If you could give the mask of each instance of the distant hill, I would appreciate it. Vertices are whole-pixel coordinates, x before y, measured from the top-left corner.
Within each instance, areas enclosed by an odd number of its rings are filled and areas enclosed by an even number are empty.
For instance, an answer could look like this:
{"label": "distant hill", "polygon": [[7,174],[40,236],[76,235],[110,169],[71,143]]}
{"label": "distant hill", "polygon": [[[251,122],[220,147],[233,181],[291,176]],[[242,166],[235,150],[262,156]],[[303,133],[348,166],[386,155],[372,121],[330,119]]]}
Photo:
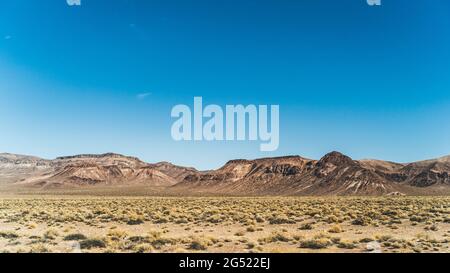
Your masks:
{"label": "distant hill", "polygon": [[[67,187],[82,187],[92,185],[115,185],[120,186],[127,185],[170,186],[176,184],[178,180],[184,178],[179,172],[184,168],[173,165],[162,168],[160,164],[149,164],[141,161],[137,158],[110,153],[109,154],[93,155],[78,155],[74,156],[60,157],[54,160],[45,160],[34,157],[22,156],[13,156],[4,154],[0,154],[0,181],[8,175],[8,179],[4,182],[13,182],[17,185],[32,187],[52,188]],[[17,173],[17,179],[13,179],[13,173]],[[175,173],[174,177],[166,174]]]}
{"label": "distant hill", "polygon": [[331,152],[319,160],[312,160],[297,156],[274,158],[268,158],[252,160],[231,160],[224,167],[210,172],[193,174],[186,177],[184,181],[173,186],[186,191],[209,192],[227,194],[274,195],[395,195],[412,194],[416,195],[429,194],[448,194],[450,190],[450,157],[407,164],[402,164],[378,160],[366,160],[356,161],[338,152]]}

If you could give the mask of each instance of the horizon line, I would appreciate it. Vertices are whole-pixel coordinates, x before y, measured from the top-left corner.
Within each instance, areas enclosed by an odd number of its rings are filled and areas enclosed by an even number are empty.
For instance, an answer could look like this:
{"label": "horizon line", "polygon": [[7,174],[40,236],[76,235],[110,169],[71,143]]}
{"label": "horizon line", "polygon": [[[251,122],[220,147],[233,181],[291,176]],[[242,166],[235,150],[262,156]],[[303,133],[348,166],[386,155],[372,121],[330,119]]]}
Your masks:
{"label": "horizon line", "polygon": [[[449,157],[450,159],[450,154],[415,161],[405,162],[398,162],[389,160],[373,158],[367,158],[355,159],[348,155],[344,153],[335,150],[330,152],[326,153],[319,159],[314,159],[306,157],[299,155],[285,155],[269,157],[249,158],[238,158],[230,159],[225,162],[220,166],[223,166],[232,161],[237,161],[241,160],[246,161],[254,161],[268,159],[278,159],[291,157],[296,158],[296,157],[301,158],[306,160],[317,161],[330,154],[334,153],[338,153],[351,159],[355,161],[368,161],[372,160],[377,161],[382,161],[391,163],[404,165],[421,162],[426,162],[426,161],[443,159]],[[62,156],[58,156],[52,159],[47,158],[35,155],[14,153],[6,152],[0,152],[0,155],[11,155],[27,157],[32,157],[37,158],[43,160],[51,161],[61,159],[81,157],[95,156],[102,157],[110,155],[120,156],[129,158],[133,158],[143,162],[147,164],[153,164],[166,163],[174,165],[181,167],[189,168],[193,168],[199,171],[206,171],[193,166],[177,164],[172,161],[163,160],[159,161],[152,162],[148,162],[136,156],[112,152],[100,153],[84,153],[69,155]],[[215,170],[213,169],[207,169],[210,170]]]}

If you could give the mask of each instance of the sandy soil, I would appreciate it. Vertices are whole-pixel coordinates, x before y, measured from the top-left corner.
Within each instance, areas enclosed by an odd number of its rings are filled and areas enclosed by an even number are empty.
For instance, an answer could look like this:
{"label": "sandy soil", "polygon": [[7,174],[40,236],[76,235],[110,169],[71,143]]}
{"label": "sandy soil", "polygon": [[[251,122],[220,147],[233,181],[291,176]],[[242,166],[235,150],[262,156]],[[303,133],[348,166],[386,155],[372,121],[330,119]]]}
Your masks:
{"label": "sandy soil", "polygon": [[9,252],[218,252],[449,252],[450,232],[450,197],[413,197],[379,198],[355,197],[342,198],[286,197],[237,198],[204,197],[100,197],[78,196],[9,196],[0,198],[0,251]]}

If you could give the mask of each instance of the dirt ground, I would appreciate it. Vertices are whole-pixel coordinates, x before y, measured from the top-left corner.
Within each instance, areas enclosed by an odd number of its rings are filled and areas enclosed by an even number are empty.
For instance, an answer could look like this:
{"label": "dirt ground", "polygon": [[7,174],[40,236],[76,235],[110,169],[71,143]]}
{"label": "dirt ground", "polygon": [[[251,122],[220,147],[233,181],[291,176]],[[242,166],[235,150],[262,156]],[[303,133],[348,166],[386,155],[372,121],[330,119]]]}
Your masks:
{"label": "dirt ground", "polygon": [[261,197],[122,197],[56,196],[0,196],[0,252],[143,252],[147,253],[164,252],[367,252],[450,252],[450,197]]}

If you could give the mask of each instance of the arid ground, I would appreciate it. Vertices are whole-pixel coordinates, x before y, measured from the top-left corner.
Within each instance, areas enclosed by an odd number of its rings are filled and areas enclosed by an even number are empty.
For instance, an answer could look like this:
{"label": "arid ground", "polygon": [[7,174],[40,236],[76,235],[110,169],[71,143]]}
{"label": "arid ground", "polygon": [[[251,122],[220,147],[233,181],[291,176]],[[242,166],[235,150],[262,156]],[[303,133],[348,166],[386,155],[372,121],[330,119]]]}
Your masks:
{"label": "arid ground", "polygon": [[224,252],[450,252],[450,197],[240,197],[111,197],[89,196],[11,196],[0,197],[0,251],[7,252]]}

